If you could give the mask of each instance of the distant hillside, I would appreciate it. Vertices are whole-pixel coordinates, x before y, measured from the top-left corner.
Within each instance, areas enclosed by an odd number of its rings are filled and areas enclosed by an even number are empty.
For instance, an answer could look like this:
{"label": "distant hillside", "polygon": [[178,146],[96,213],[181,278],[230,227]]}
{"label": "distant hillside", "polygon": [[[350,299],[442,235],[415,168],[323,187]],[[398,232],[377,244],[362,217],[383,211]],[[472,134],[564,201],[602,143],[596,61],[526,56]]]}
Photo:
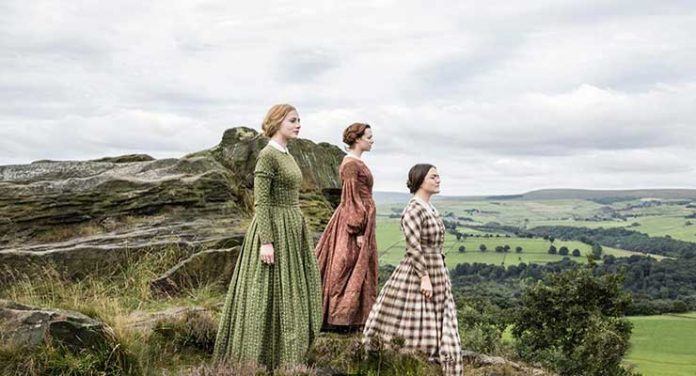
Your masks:
{"label": "distant hillside", "polygon": [[600,200],[619,201],[648,198],[663,199],[691,199],[696,200],[696,189],[646,189],[624,190],[597,190],[575,189],[540,189],[521,194],[478,196],[436,196],[435,199],[451,201],[492,201],[515,200],[543,200],[566,199]]}
{"label": "distant hillside", "polygon": [[375,191],[377,192],[373,192],[373,197],[377,205],[392,204],[404,204],[408,202],[412,195],[408,193],[396,192],[379,192]]}
{"label": "distant hillside", "polygon": [[647,198],[670,199],[696,199],[696,189],[647,189],[625,190],[594,190],[572,189],[543,189],[525,193],[518,198],[529,200],[569,199],[581,199],[592,200],[606,198],[619,198],[634,199]]}

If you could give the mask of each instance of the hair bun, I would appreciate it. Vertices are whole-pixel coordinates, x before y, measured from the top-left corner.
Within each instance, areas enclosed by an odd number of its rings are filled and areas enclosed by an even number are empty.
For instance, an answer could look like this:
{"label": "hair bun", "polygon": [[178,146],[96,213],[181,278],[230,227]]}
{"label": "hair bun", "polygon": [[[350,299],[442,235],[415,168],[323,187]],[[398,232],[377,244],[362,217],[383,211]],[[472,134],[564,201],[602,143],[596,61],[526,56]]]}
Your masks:
{"label": "hair bun", "polygon": [[344,130],[342,139],[343,143],[350,147],[360,138],[364,135],[366,129],[371,127],[369,124],[363,123],[353,123]]}

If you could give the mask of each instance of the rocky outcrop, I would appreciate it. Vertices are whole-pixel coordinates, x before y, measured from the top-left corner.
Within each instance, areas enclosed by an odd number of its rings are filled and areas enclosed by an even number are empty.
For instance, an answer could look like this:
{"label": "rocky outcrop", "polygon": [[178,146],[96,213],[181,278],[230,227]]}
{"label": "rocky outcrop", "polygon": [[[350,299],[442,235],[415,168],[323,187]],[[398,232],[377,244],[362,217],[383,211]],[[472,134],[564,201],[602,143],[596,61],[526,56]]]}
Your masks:
{"label": "rocky outcrop", "polygon": [[556,375],[549,371],[537,368],[521,363],[511,361],[502,357],[494,356],[467,351],[463,351],[463,358],[466,368],[470,369],[471,375],[489,376],[494,375],[513,375],[536,376],[551,376]]}
{"label": "rocky outcrop", "polygon": [[47,162],[18,166],[1,166],[0,172],[0,233],[6,234],[0,238],[0,245],[35,243],[41,239],[41,235],[57,227],[99,222],[107,218],[121,218],[129,216],[147,216],[161,213],[180,218],[193,217],[197,214],[216,213],[228,213],[236,216],[244,211],[239,206],[240,195],[230,173],[212,158],[169,159],[141,162]]}
{"label": "rocky outcrop", "polygon": [[75,349],[90,348],[107,348],[113,337],[112,329],[100,322],[78,312],[55,309],[44,309],[31,307],[5,300],[0,300],[0,343],[21,347],[35,347],[47,343],[64,346]]}
{"label": "rocky outcrop", "polygon": [[[208,248],[229,248],[241,243],[245,225],[253,210],[253,170],[258,153],[268,141],[252,129],[240,127],[227,130],[218,146],[177,159],[155,159],[146,155],[131,155],[87,161],[40,161],[25,165],[0,166],[0,280],[12,273],[21,272],[27,263],[41,265],[50,263],[75,276],[114,265],[130,255],[175,247],[187,256]],[[290,143],[289,149],[302,169],[304,180],[301,196],[301,206],[313,230],[321,230],[328,220],[333,208],[329,199],[336,201],[339,189],[338,170],[343,154],[337,146],[300,139]]]}
{"label": "rocky outcrop", "polygon": [[239,247],[227,249],[210,249],[199,252],[182,261],[173,267],[161,276],[150,283],[150,287],[154,296],[174,296],[180,294],[185,288],[195,288],[201,286],[215,284],[226,287],[231,279],[240,251]]}

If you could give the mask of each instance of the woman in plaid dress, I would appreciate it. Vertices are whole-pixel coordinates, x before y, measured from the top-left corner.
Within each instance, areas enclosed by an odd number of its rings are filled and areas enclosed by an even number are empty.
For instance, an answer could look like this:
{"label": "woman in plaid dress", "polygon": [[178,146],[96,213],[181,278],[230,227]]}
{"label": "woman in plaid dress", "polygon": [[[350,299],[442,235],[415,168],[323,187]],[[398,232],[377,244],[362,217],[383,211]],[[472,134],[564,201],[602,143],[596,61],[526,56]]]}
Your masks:
{"label": "woman in plaid dress", "polygon": [[431,361],[438,362],[442,367],[444,375],[463,375],[462,358],[456,311],[448,273],[442,252],[445,229],[440,215],[430,202],[431,196],[439,192],[440,178],[436,168],[428,164],[417,164],[409,172],[408,187],[414,196],[403,211],[401,225],[407,243],[406,254],[386,283],[370,313],[364,329],[365,342],[369,346],[373,338],[378,337],[383,343],[388,344],[395,338],[400,337],[405,340],[404,348],[425,353]]}

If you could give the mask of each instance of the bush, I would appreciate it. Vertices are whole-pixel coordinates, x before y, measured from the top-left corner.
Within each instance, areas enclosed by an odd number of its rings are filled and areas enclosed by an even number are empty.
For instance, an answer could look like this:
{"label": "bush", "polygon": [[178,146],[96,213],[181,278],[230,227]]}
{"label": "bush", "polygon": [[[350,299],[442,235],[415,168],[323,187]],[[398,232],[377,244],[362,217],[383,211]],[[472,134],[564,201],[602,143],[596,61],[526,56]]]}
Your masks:
{"label": "bush", "polygon": [[480,299],[462,299],[457,302],[457,315],[462,348],[467,350],[489,354],[499,354],[504,352],[505,346],[502,339],[503,333],[508,326],[510,322],[509,316],[506,311],[491,303],[486,300]]}
{"label": "bush", "polygon": [[621,360],[628,348],[632,325],[624,316],[625,312],[631,301],[630,296],[622,289],[623,275],[611,274],[596,278],[590,269],[578,269],[549,275],[545,279],[526,289],[520,299],[520,307],[515,310],[512,333],[517,340],[518,353],[523,359],[539,362],[553,369],[562,375],[627,375],[631,373],[621,368]]}
{"label": "bush", "polygon": [[12,376],[81,375],[140,375],[141,371],[136,358],[119,344],[102,348],[92,348],[72,349],[67,347],[47,343],[36,348],[14,347],[6,345],[0,346],[0,374],[4,376]]}
{"label": "bush", "polygon": [[209,354],[213,353],[218,326],[217,322],[210,312],[204,311],[189,311],[179,318],[161,320],[153,327],[153,339],[160,342],[166,346],[173,346],[176,352],[182,349],[191,349],[203,352]]}

